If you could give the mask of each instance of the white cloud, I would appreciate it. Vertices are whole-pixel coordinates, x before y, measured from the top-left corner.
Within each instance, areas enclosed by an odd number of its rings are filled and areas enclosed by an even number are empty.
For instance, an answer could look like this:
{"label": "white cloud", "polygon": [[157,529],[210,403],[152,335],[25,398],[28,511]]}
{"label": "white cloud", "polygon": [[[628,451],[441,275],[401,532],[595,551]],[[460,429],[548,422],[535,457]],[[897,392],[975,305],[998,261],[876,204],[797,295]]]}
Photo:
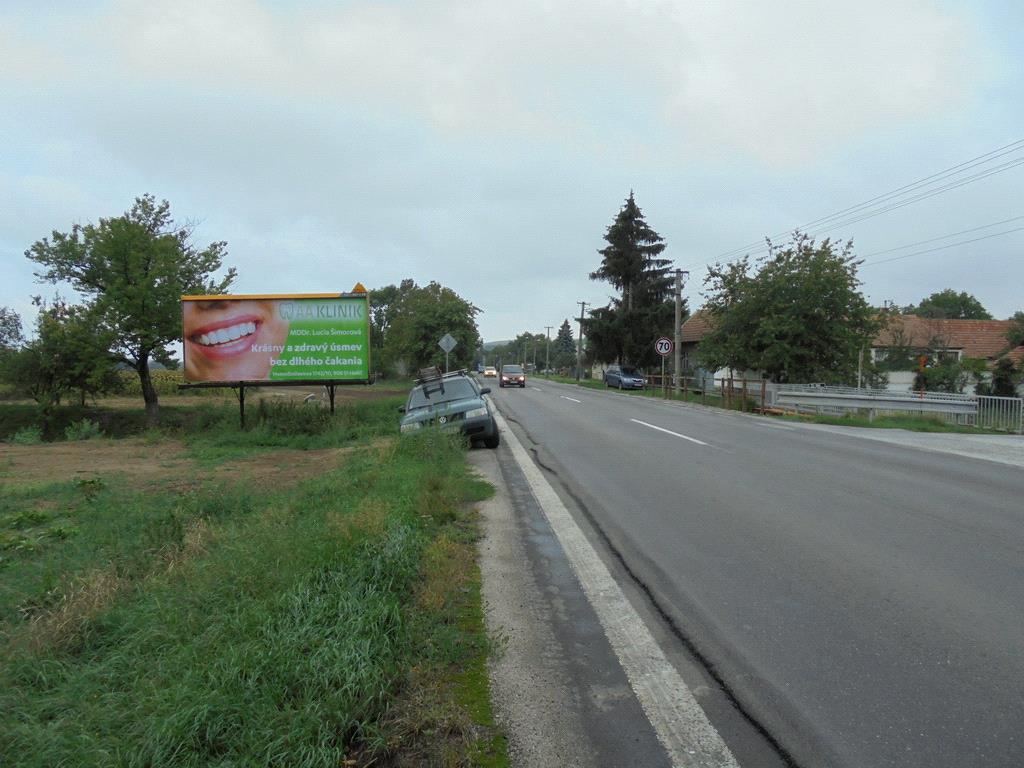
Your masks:
{"label": "white cloud", "polygon": [[[971,25],[929,0],[838,2],[654,2],[650,0],[595,0],[585,3],[491,0],[353,4],[312,10],[273,10],[255,0],[153,2],[122,0],[84,26],[55,21],[54,50],[76,58],[81,79],[181,87],[238,97],[250,93],[302,99],[326,109],[357,108],[424,120],[437,131],[462,135],[505,133],[605,148],[626,146],[630,152],[688,158],[739,153],[768,164],[797,164],[865,131],[882,129],[895,121],[925,118],[966,99],[978,74]],[[19,73],[30,67],[35,77],[61,76],[36,44],[8,40],[16,50],[30,48]]]}

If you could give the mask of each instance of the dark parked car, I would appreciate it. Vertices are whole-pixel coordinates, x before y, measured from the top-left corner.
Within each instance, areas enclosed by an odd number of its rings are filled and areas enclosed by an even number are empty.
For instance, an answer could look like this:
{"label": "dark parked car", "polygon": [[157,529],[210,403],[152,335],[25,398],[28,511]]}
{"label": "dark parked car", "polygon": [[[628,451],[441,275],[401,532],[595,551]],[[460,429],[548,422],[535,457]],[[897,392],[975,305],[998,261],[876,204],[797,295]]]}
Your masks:
{"label": "dark parked car", "polygon": [[522,366],[510,364],[502,366],[499,381],[499,387],[512,386],[518,386],[522,388],[526,388],[526,375]]}
{"label": "dark parked car", "polygon": [[615,387],[621,389],[644,389],[646,382],[641,372],[634,367],[630,366],[611,365],[605,372],[604,377],[604,382],[607,387]]}
{"label": "dark parked car", "polygon": [[443,375],[436,371],[423,374],[408,396],[406,405],[399,409],[404,415],[401,421],[400,432],[407,433],[431,426],[460,431],[474,442],[482,442],[489,448],[497,448],[500,442],[499,432],[489,402],[482,397],[490,392],[490,388],[480,388],[475,380],[462,371]]}

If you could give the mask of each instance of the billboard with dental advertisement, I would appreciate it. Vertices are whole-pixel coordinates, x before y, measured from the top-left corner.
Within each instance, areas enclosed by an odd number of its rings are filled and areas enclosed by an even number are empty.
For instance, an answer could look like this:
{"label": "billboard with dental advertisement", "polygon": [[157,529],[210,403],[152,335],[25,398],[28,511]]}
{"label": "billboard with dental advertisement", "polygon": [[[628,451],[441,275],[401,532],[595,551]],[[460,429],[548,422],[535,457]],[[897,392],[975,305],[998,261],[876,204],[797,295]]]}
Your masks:
{"label": "billboard with dental advertisement", "polygon": [[369,381],[369,316],[368,293],[358,284],[352,293],[312,294],[182,296],[183,352],[185,380],[190,383],[339,381],[365,382]]}

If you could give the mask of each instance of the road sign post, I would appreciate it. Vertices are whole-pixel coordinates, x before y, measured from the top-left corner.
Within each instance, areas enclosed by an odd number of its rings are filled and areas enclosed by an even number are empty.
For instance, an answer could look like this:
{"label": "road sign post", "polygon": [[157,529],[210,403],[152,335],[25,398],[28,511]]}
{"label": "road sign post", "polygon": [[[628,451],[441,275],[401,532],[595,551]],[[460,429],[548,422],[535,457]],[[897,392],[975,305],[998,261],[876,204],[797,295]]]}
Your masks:
{"label": "road sign post", "polygon": [[655,350],[661,357],[661,365],[662,371],[661,375],[663,390],[663,397],[668,398],[668,386],[666,380],[666,359],[672,352],[675,346],[673,340],[666,337],[659,337],[655,343]]}
{"label": "road sign post", "polygon": [[439,347],[445,352],[445,373],[449,372],[449,354],[458,344],[457,340],[449,334],[446,333],[438,342]]}

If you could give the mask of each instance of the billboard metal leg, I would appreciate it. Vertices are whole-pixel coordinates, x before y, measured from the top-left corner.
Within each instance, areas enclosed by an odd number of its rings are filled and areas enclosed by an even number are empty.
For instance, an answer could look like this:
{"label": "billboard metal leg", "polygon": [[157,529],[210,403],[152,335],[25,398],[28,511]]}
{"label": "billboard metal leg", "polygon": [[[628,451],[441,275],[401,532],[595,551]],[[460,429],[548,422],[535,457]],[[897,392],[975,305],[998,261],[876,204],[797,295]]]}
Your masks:
{"label": "billboard metal leg", "polygon": [[240,425],[241,429],[245,429],[245,388],[244,384],[239,383],[238,388],[238,397],[240,409]]}
{"label": "billboard metal leg", "polygon": [[329,397],[330,409],[330,413],[333,415],[335,412],[335,385],[330,383],[327,387]]}

